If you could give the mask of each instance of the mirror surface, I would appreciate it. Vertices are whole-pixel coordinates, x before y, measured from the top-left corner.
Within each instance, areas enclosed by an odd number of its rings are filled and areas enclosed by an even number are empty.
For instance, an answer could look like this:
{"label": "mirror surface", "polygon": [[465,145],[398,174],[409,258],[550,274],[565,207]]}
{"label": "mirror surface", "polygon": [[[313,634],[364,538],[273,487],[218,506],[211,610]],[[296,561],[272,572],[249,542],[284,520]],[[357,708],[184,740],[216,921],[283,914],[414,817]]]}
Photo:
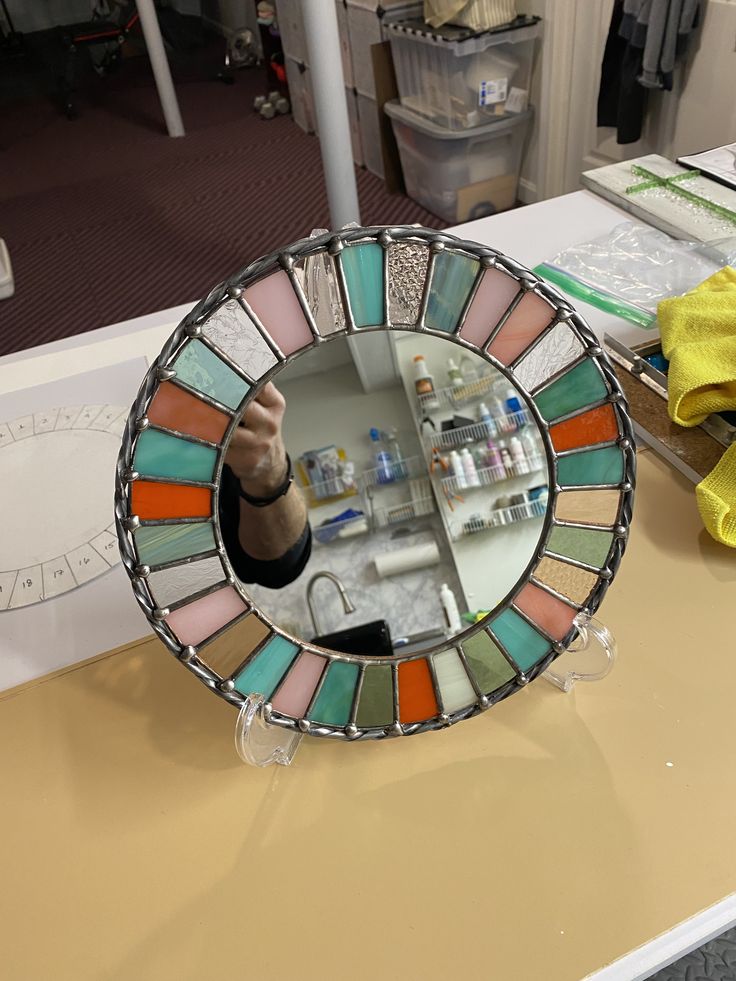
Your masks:
{"label": "mirror surface", "polygon": [[253,583],[244,586],[256,604],[278,627],[290,634],[345,653],[386,655],[426,650],[456,635],[498,604],[520,578],[537,550],[547,506],[548,467],[539,431],[521,396],[489,363],[449,341],[413,332],[395,331],[335,338],[291,362],[272,379],[286,403],[282,432],[312,529],[312,553],[300,576],[277,590]]}

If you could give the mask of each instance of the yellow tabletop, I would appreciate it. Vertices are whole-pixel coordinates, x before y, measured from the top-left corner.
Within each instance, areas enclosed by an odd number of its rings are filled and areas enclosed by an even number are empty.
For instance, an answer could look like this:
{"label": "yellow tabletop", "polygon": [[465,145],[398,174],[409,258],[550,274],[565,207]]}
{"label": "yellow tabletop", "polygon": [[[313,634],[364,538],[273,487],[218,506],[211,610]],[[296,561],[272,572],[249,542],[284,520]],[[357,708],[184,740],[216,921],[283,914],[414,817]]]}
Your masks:
{"label": "yellow tabletop", "polygon": [[0,975],[7,981],[34,979],[157,979],[296,977],[304,979],[482,978],[509,981],[570,981],[584,976],[727,895],[736,885],[736,795],[731,774],[736,734],[736,663],[731,639],[736,558],[701,529],[692,486],[649,453],[640,454],[639,485],[629,549],[601,612],[619,643],[619,661],[608,679],[564,695],[541,680],[491,711],[445,732],[353,745],[305,738],[291,768],[248,769],[232,748],[236,712],[208,692],[153,640],[7,696],[0,704],[0,869]]}

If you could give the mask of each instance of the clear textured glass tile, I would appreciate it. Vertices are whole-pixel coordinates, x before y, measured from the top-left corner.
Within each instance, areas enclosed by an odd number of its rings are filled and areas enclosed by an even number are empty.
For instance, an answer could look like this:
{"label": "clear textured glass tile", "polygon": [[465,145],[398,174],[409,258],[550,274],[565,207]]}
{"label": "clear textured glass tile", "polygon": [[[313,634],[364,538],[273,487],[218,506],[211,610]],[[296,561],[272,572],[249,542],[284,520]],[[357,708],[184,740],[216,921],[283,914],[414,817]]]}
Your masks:
{"label": "clear textured glass tile", "polygon": [[203,333],[234,362],[239,365],[250,378],[257,380],[276,364],[277,359],[250,318],[237,300],[230,300],[215,311],[203,325]]}
{"label": "clear textured glass tile", "polygon": [[345,328],[345,316],[332,257],[326,251],[315,255],[301,258],[294,263],[294,271],[298,281],[302,287],[318,331],[321,335],[326,336]]}
{"label": "clear textured glass tile", "polygon": [[389,292],[389,311],[392,324],[415,325],[419,317],[426,278],[429,252],[426,244],[407,242],[400,242],[390,245],[388,253]]}
{"label": "clear textured glass tile", "polygon": [[524,356],[515,369],[515,377],[519,384],[527,390],[532,391],[548,379],[581,356],[584,349],[582,343],[567,323],[559,323],[553,328]]}
{"label": "clear textured glass tile", "polygon": [[165,608],[183,600],[196,593],[225,580],[225,572],[218,556],[213,556],[200,560],[153,572],[148,576],[147,583],[156,604],[159,608]]}

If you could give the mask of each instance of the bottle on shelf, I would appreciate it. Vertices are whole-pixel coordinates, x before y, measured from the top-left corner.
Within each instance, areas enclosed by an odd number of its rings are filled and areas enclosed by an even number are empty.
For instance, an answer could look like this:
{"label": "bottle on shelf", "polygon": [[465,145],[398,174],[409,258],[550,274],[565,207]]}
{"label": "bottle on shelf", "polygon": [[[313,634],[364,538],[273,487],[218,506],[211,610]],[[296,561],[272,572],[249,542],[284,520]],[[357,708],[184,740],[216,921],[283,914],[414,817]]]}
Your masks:
{"label": "bottle on shelf", "polygon": [[516,427],[513,416],[509,415],[505,403],[497,396],[492,396],[490,400],[492,406],[491,411],[495,418],[497,429],[499,434],[509,433],[515,431]]}
{"label": "bottle on shelf", "polygon": [[497,435],[497,427],[493,417],[490,412],[485,402],[480,402],[478,409],[478,414],[480,422],[484,425],[487,431],[487,435],[490,437]]}
{"label": "bottle on shelf", "polygon": [[456,450],[452,450],[449,455],[449,464],[452,475],[455,479],[458,489],[464,489],[468,486],[463,465],[460,456]]}
{"label": "bottle on shelf", "polygon": [[526,417],[522,403],[518,396],[518,393],[510,386],[506,392],[505,405],[507,413],[515,418],[515,428],[521,428],[526,422]]}
{"label": "bottle on shelf", "polygon": [[388,445],[388,449],[391,459],[392,473],[394,479],[401,479],[408,476],[408,467],[398,443],[397,432],[395,427],[388,431],[387,437]]}
{"label": "bottle on shelf", "polygon": [[531,460],[538,456],[540,452],[536,439],[532,431],[527,429],[521,433],[520,438],[526,456],[528,460]]}
{"label": "bottle on shelf", "polygon": [[474,460],[468,447],[462,449],[460,456],[466,482],[468,487],[476,487],[480,486],[480,479],[478,475]]}
{"label": "bottle on shelf", "polygon": [[450,385],[455,388],[461,387],[464,383],[463,374],[452,358],[449,358],[447,364],[447,371]]}
{"label": "bottle on shelf", "polygon": [[433,378],[428,369],[423,355],[416,355],[414,358],[414,369],[415,389],[420,403],[423,408],[435,408],[439,406],[439,402],[436,391]]}
{"label": "bottle on shelf", "polygon": [[502,464],[507,474],[512,475],[514,474],[514,466],[512,458],[508,449],[505,445],[500,448],[500,453]]}
{"label": "bottle on shelf", "polygon": [[508,447],[511,458],[514,465],[514,469],[517,474],[525,473],[529,473],[529,467],[522,443],[517,436],[512,436],[508,443]]}
{"label": "bottle on shelf", "polygon": [[459,632],[462,628],[458,605],[453,592],[446,583],[443,583],[440,591],[440,599],[443,611],[448,637],[453,636]]}
{"label": "bottle on shelf", "polygon": [[505,470],[504,464],[498,447],[492,439],[489,439],[487,443],[486,466],[492,470],[495,478],[502,476]]}
{"label": "bottle on shelf", "polygon": [[385,447],[382,438],[381,433],[377,428],[372,427],[369,432],[373,448],[376,471],[377,483],[384,484],[391,483],[394,479],[391,454]]}

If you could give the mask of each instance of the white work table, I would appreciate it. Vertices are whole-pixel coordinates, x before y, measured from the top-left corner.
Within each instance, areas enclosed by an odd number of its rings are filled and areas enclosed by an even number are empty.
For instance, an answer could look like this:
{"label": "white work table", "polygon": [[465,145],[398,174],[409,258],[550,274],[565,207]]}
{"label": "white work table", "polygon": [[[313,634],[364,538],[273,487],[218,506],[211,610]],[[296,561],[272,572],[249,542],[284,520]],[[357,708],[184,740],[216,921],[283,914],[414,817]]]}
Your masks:
{"label": "white work table", "polygon": [[[305,740],[292,769],[251,770],[240,765],[230,745],[236,715],[194,681],[147,632],[119,568],[92,639],[82,607],[73,626],[75,657],[93,660],[0,696],[0,769],[4,774],[0,853],[6,885],[0,907],[5,979],[180,979],[273,973],[309,978],[502,978],[514,981],[632,980],[642,978],[736,922],[736,865],[732,845],[736,798],[729,781],[736,727],[732,705],[736,664],[726,644],[736,571],[733,555],[702,532],[690,485],[650,453],[643,453],[629,549],[601,613],[619,642],[619,660],[610,678],[563,695],[541,681],[493,710],[446,732],[374,745]],[[151,361],[193,302],[0,359],[0,392],[18,391],[138,357]],[[605,233],[628,216],[586,191],[463,225],[455,233],[500,249],[531,267],[576,242]],[[594,330],[634,342],[647,334],[576,301]],[[9,643],[0,613],[0,642]]]}

